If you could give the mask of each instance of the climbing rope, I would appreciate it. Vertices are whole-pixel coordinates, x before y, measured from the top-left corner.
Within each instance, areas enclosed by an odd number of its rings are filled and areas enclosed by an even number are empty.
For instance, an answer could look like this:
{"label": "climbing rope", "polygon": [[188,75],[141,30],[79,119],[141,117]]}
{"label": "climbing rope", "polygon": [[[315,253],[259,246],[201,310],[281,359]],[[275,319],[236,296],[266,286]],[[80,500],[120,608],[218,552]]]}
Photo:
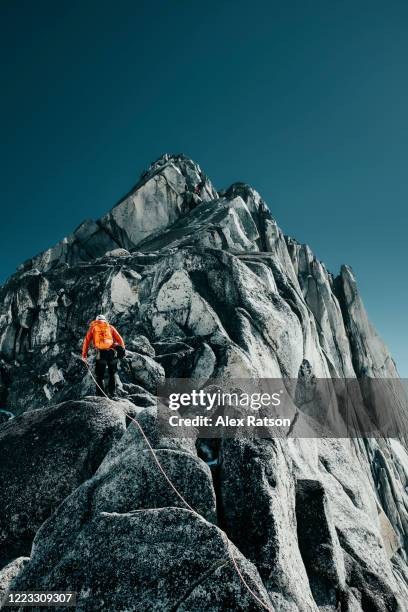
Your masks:
{"label": "climbing rope", "polygon": [[[148,438],[139,422],[133,417],[121,406],[127,418],[137,426],[157,466],[170,486],[188,510],[201,519],[202,517],[197,511],[193,509],[176,487],[168,476]],[[251,595],[263,608],[269,612],[274,612],[274,610],[258,596],[248,584],[243,575],[239,567],[230,547],[230,542],[225,533],[221,529],[222,537],[226,545],[228,554],[232,562],[232,564],[240,580]],[[84,361],[89,373],[96,385],[107,399],[110,399],[98,383],[87,361]]]}

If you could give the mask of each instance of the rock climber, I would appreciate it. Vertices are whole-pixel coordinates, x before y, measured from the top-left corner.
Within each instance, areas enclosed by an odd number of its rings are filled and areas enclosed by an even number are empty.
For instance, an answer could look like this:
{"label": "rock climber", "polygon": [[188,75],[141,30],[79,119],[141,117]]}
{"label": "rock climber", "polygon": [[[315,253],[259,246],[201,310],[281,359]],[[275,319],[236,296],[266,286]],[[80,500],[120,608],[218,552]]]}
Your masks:
{"label": "rock climber", "polygon": [[104,379],[106,368],[108,368],[109,379],[108,384],[108,396],[114,397],[116,390],[116,384],[115,375],[117,371],[118,358],[122,358],[125,354],[125,346],[124,341],[119,333],[114,326],[110,325],[104,315],[98,315],[95,320],[91,322],[83,343],[82,352],[82,359],[86,364],[89,347],[91,340],[96,351],[96,358],[95,373],[97,382],[96,391],[96,396],[103,396],[105,390],[104,383]]}

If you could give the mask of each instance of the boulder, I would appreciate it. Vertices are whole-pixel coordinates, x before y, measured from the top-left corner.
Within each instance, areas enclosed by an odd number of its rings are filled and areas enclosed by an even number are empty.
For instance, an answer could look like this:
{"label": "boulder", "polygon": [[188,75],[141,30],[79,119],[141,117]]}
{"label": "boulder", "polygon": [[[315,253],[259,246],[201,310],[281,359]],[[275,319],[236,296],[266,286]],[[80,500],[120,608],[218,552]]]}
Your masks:
{"label": "boulder", "polygon": [[6,602],[2,600],[6,597],[6,596],[12,581],[22,570],[29,560],[29,557],[19,557],[12,561],[0,570],[0,608],[4,606]]}
{"label": "boulder", "polygon": [[44,566],[41,561],[50,549],[58,544],[52,538],[42,541],[40,532],[31,562],[12,584],[13,590],[58,590],[75,591],[77,595],[76,610],[132,610],[136,611],[201,610],[220,612],[229,609],[240,611],[260,611],[264,608],[254,600],[231,565],[229,549],[234,556],[245,581],[263,602],[270,602],[254,565],[246,560],[232,544],[228,544],[223,533],[200,516],[180,508],[162,508],[138,512],[120,513],[100,512],[82,528],[76,539],[62,549],[55,564]]}
{"label": "boulder", "polygon": [[135,382],[140,384],[149,391],[155,394],[157,389],[157,386],[164,381],[165,375],[163,367],[152,358],[147,355],[129,352],[129,365]]}
{"label": "boulder", "polygon": [[297,536],[295,508],[295,481],[292,470],[291,460],[284,443],[278,439],[266,440],[231,440],[222,441],[222,458],[220,474],[223,525],[227,534],[248,559],[256,565],[276,609],[289,612],[317,612],[317,607],[311,592],[307,575],[300,552]]}
{"label": "boulder", "polygon": [[0,430],[0,489],[2,493],[0,501],[0,568],[16,557],[29,554],[33,538],[38,529],[64,499],[83,482],[92,476],[115,440],[122,436],[125,429],[125,416],[123,410],[114,402],[99,398],[89,398],[79,402],[66,402],[56,406],[27,412],[5,424]]}

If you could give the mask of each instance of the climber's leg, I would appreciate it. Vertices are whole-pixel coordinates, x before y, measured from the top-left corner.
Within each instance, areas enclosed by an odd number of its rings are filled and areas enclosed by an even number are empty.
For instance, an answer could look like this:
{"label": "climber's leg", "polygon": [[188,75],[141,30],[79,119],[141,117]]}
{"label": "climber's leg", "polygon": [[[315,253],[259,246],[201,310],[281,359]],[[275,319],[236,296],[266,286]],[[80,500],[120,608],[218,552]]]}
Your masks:
{"label": "climber's leg", "polygon": [[108,388],[108,392],[110,396],[114,396],[116,391],[116,382],[115,375],[117,371],[118,361],[114,353],[113,355],[108,362],[108,369],[109,377]]}
{"label": "climber's leg", "polygon": [[104,377],[107,363],[105,359],[100,358],[96,360],[95,371],[97,383],[96,390],[96,396],[103,396],[104,388]]}

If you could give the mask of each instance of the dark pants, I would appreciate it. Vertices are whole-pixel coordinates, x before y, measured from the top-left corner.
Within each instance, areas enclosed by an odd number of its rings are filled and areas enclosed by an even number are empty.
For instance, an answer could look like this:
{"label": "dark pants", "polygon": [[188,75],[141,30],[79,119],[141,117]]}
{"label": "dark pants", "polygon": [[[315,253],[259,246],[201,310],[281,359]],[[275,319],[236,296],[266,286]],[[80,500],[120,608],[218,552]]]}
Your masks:
{"label": "dark pants", "polygon": [[99,350],[99,355],[96,361],[95,372],[98,385],[96,388],[96,396],[103,396],[102,390],[105,391],[104,383],[104,379],[106,368],[108,368],[109,379],[108,384],[108,392],[110,395],[114,395],[116,388],[115,374],[117,370],[118,361],[116,357],[116,353],[113,349]]}

